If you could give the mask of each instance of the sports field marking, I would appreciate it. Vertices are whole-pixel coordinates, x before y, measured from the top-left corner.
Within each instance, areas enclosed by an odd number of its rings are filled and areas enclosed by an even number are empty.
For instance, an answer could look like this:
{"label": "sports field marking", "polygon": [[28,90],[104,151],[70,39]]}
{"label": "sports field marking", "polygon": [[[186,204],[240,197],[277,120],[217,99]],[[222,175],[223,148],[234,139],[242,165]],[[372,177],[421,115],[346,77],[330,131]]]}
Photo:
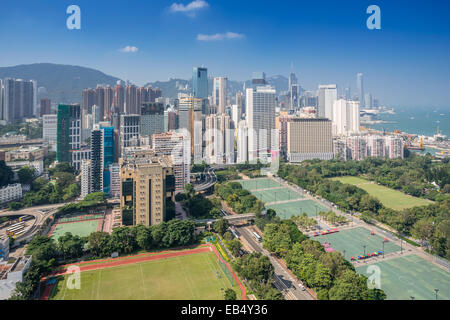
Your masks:
{"label": "sports field marking", "polygon": [[331,180],[339,181],[343,183],[350,184],[354,185],[364,190],[371,195],[377,198],[385,206],[392,209],[396,210],[400,210],[417,206],[422,206],[431,204],[433,202],[429,200],[408,195],[398,190],[395,190],[361,178],[352,176],[345,176],[341,177],[332,178]]}

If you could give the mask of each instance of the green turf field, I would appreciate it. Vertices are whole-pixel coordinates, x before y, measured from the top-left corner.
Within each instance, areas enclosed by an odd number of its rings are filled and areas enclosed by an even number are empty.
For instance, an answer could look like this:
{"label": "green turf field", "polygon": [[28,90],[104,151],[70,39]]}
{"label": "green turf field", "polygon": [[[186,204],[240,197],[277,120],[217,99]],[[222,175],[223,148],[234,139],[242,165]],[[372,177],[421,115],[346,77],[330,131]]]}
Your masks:
{"label": "green turf field", "polygon": [[294,191],[288,188],[276,188],[267,190],[252,191],[252,192],[258,199],[264,202],[273,202],[290,200],[294,200],[298,199],[303,198],[301,195]]}
{"label": "green turf field", "polygon": [[252,190],[256,190],[268,188],[274,188],[283,186],[279,183],[271,179],[265,178],[257,178],[259,179],[243,180],[236,181],[238,182],[242,185],[243,189]]}
{"label": "green turf field", "polygon": [[396,210],[400,210],[417,206],[421,206],[431,204],[432,202],[428,200],[411,196],[399,191],[382,186],[370,181],[361,178],[350,176],[346,176],[344,177],[337,177],[332,179],[340,182],[354,185],[364,190],[381,201],[384,206]]}
{"label": "green turf field", "polygon": [[[383,251],[383,238],[377,235],[370,235],[370,230],[361,227],[349,229],[323,236],[314,237],[311,239],[324,243],[330,243],[330,247],[341,252],[345,251],[345,256],[349,261],[351,256],[358,257],[356,256],[364,254],[364,245],[366,246],[365,253],[371,253],[377,251]],[[401,247],[389,241],[384,244],[384,251],[386,255],[393,252],[400,251]]]}
{"label": "green turf field", "polygon": [[[372,264],[380,268],[381,283],[381,288],[386,294],[388,300],[410,300],[412,296],[417,300],[435,300],[436,298],[434,289],[438,289],[438,300],[450,300],[450,273],[440,268],[416,255],[407,255]],[[356,267],[357,272],[365,275],[369,277],[373,271],[367,270],[368,266]]]}
{"label": "green turf field", "polygon": [[59,237],[63,235],[68,231],[74,235],[83,236],[88,236],[93,232],[97,231],[97,228],[99,220],[92,220],[88,221],[84,221],[76,222],[71,223],[57,224],[55,229],[51,237],[57,241]]}
{"label": "green turf field", "polygon": [[316,213],[329,211],[324,207],[320,205],[312,200],[302,200],[298,201],[294,201],[280,204],[267,205],[266,208],[270,208],[275,210],[280,218],[284,219],[288,219],[293,216],[297,216],[306,213],[310,217],[316,216]]}
{"label": "green turf field", "polygon": [[151,261],[84,272],[81,273],[81,290],[69,290],[65,283],[66,277],[60,280],[51,299],[60,300],[155,300],[223,300],[223,294],[221,288],[233,288],[237,295],[238,299],[241,299],[241,292],[236,282],[232,285],[219,266],[217,256],[212,252],[208,252]]}

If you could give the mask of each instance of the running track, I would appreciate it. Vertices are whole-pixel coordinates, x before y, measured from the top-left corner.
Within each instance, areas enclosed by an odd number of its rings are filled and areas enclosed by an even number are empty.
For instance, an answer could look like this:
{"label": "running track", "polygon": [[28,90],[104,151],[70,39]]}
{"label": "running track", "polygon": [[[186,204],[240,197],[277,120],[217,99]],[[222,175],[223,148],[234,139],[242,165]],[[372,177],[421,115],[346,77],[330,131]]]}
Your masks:
{"label": "running track", "polygon": [[[74,264],[79,266],[81,272],[86,271],[98,270],[101,269],[126,265],[169,258],[183,256],[193,254],[210,252],[212,250],[220,261],[225,264],[228,269],[231,273],[241,289],[242,300],[246,300],[246,292],[245,288],[240,281],[227,262],[223,260],[213,245],[202,246],[202,247],[186,251],[172,252],[151,255],[138,257],[122,260],[120,259],[111,259],[97,260],[100,261],[110,261],[102,263],[84,266],[80,264]],[[63,275],[69,274],[67,270],[59,269],[49,276],[42,279],[43,280]],[[48,300],[53,285],[49,285],[45,287],[45,288],[42,300]],[[88,261],[90,263],[97,261]]]}

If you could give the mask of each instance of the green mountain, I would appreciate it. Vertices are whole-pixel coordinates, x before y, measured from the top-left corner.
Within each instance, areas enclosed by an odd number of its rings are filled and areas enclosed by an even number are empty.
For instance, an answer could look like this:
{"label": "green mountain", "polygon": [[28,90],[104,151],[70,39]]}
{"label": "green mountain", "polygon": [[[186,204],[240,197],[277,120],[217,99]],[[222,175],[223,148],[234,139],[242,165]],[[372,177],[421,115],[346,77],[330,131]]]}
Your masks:
{"label": "green mountain", "polygon": [[82,90],[86,88],[94,88],[99,84],[104,85],[108,84],[112,86],[120,79],[105,74],[97,70],[78,66],[42,63],[36,64],[22,65],[7,67],[0,67],[0,79],[7,78],[18,78],[26,80],[36,80],[39,88],[43,87],[46,89],[41,89],[38,98],[49,97],[53,103],[81,103]]}

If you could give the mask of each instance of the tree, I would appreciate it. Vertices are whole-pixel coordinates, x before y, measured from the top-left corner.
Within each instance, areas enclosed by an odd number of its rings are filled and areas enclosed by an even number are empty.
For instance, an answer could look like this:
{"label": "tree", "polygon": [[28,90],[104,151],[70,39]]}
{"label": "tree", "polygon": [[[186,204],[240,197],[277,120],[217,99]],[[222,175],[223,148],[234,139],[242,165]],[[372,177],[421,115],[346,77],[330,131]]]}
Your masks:
{"label": "tree", "polygon": [[195,191],[193,185],[189,183],[185,185],[185,193],[188,197],[189,198],[193,198],[195,194]]}
{"label": "tree", "polygon": [[431,239],[434,233],[434,227],[432,221],[428,219],[422,219],[416,222],[411,230],[411,234],[418,239],[427,241]]}
{"label": "tree", "polygon": [[218,233],[223,236],[226,231],[228,230],[229,226],[229,222],[226,220],[222,218],[215,221],[214,226],[214,230]]}
{"label": "tree", "polygon": [[144,250],[150,250],[152,247],[152,243],[153,239],[152,238],[152,234],[150,228],[142,225],[137,225],[136,228],[136,240],[139,247]]}
{"label": "tree", "polygon": [[336,280],[334,285],[329,291],[329,296],[330,300],[363,300],[367,287],[365,280],[363,276],[359,276],[355,271],[349,270],[345,270]]}
{"label": "tree", "polygon": [[0,161],[0,187],[6,186],[12,182],[14,178],[14,173],[10,167],[6,165],[5,161],[1,160]]}
{"label": "tree", "polygon": [[237,296],[236,292],[232,289],[231,288],[227,288],[225,291],[225,300],[237,300]]}
{"label": "tree", "polygon": [[109,233],[103,232],[92,232],[88,237],[88,248],[90,249],[94,256],[99,257],[110,256],[113,251],[110,245],[110,237]]}
{"label": "tree", "polygon": [[35,174],[35,169],[28,166],[24,166],[19,169],[17,173],[18,174],[19,182],[22,184],[31,185],[32,181],[33,182]]}
{"label": "tree", "polygon": [[242,243],[237,239],[233,239],[233,240],[226,242],[228,243],[228,247],[233,255],[234,257],[239,256],[241,248],[242,248]]}

